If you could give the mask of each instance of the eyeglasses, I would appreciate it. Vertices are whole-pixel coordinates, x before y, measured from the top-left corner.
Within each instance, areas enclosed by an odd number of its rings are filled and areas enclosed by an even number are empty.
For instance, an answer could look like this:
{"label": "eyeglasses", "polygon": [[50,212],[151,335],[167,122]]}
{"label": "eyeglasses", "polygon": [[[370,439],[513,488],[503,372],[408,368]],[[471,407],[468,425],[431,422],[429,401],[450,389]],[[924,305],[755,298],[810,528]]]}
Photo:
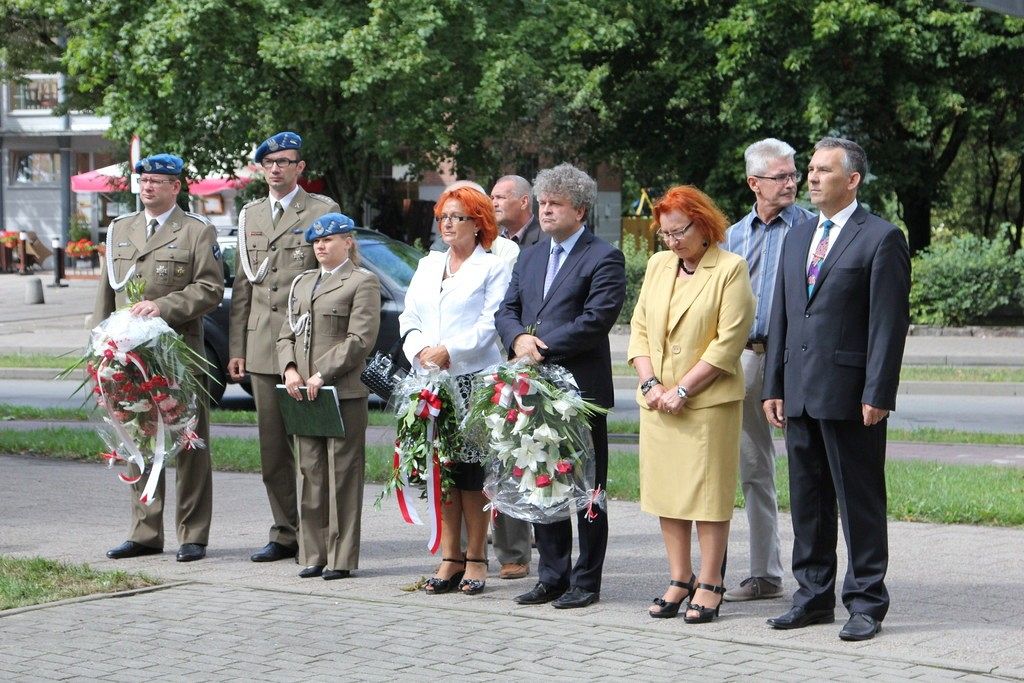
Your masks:
{"label": "eyeglasses", "polygon": [[683,229],[671,232],[665,232],[660,230],[656,233],[659,238],[664,244],[668,245],[671,243],[682,239],[688,230],[693,226],[693,222],[692,222],[683,228]]}
{"label": "eyeglasses", "polygon": [[140,185],[153,185],[157,186],[167,184],[172,184],[177,181],[173,179],[158,179],[142,177],[138,180]]}
{"label": "eyeglasses", "polygon": [[450,215],[442,214],[436,217],[439,225],[446,222],[457,223],[461,223],[473,219],[472,217],[468,216],[453,214]]}
{"label": "eyeglasses", "polygon": [[280,168],[286,168],[291,165],[297,165],[302,160],[297,160],[286,158],[276,158],[274,159],[264,159],[260,162],[262,167],[269,170],[275,165]]}
{"label": "eyeglasses", "polygon": [[794,183],[798,183],[802,180],[802,175],[799,171],[793,173],[781,174],[773,176],[752,175],[753,177],[764,180],[769,180],[784,184],[791,179]]}

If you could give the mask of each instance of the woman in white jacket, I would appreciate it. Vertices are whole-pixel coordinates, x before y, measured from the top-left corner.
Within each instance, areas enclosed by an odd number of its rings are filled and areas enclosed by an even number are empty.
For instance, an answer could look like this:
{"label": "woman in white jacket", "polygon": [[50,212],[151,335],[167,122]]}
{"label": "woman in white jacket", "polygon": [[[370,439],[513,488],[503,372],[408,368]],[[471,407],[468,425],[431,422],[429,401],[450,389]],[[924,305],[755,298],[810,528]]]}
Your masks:
{"label": "woman in white jacket", "polygon": [[[510,279],[511,265],[488,251],[498,231],[490,198],[473,189],[464,186],[444,192],[434,207],[441,238],[448,248],[445,252],[431,252],[420,261],[407,291],[404,313],[400,316],[400,333],[405,335],[404,351],[415,371],[431,367],[445,369],[457,378],[462,399],[468,403],[471,378],[473,374],[501,360],[494,323],[494,315],[503,298]],[[426,592],[444,593],[456,589],[473,596],[483,590],[487,575],[485,547],[489,513],[483,509],[487,501],[482,491],[484,476],[483,467],[477,462],[460,462],[453,469],[453,487],[442,510],[441,546],[443,561],[425,587]],[[464,520],[468,536],[465,556],[461,550],[461,529]]]}

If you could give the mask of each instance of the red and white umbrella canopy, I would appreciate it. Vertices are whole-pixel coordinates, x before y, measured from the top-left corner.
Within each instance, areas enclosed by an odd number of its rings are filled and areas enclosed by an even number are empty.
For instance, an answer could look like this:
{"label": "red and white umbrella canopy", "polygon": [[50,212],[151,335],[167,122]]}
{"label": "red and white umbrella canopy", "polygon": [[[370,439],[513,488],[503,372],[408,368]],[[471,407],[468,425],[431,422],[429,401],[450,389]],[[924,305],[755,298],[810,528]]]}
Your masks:
{"label": "red and white umbrella canopy", "polygon": [[[128,190],[127,164],[114,164],[72,176],[71,181],[71,189],[75,192],[87,192],[110,193]],[[234,177],[223,175],[216,175],[188,182],[189,193],[198,196],[206,196],[220,193],[226,190],[237,190],[246,186],[258,172],[251,165],[236,171]]]}

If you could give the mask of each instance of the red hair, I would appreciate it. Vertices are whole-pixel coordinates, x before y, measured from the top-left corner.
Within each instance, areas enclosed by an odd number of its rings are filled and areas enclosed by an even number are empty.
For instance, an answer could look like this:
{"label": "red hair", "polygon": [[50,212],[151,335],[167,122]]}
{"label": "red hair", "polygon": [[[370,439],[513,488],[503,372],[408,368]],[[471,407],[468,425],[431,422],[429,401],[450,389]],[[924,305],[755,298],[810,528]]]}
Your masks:
{"label": "red hair", "polygon": [[464,211],[475,220],[478,230],[477,241],[485,249],[489,249],[497,236],[498,230],[492,202],[488,196],[470,187],[463,186],[444,191],[434,206],[434,213],[435,219],[440,216],[444,205],[448,200],[455,200],[462,204]]}
{"label": "red hair", "polygon": [[660,219],[662,215],[676,211],[683,213],[693,222],[693,226],[709,244],[723,242],[729,221],[713,200],[704,193],[692,185],[671,187],[654,205],[654,219],[651,225],[651,230],[658,230],[660,226]]}

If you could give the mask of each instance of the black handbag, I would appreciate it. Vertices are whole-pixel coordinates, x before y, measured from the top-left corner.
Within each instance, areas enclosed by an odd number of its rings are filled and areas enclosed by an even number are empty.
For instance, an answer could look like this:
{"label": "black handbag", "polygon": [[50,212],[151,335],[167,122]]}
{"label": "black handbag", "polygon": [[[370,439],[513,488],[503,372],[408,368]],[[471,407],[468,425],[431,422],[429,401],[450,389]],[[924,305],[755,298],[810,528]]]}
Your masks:
{"label": "black handbag", "polygon": [[408,332],[399,339],[395,343],[387,353],[378,350],[369,361],[360,376],[362,383],[378,396],[386,402],[390,400],[396,386],[410,372],[411,366],[402,351],[402,347]]}

